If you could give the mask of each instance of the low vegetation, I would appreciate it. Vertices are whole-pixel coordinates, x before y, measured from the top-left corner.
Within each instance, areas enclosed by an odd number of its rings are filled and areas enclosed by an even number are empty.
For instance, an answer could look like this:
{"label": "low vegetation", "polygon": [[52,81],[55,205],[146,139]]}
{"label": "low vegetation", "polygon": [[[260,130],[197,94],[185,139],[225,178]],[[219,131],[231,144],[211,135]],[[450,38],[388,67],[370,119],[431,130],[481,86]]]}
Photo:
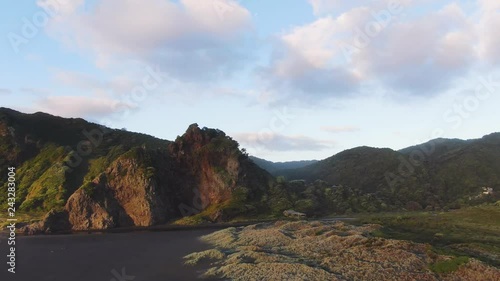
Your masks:
{"label": "low vegetation", "polygon": [[[24,225],[42,220],[45,215],[45,212],[27,212],[17,213],[16,211],[16,225]],[[10,224],[11,223],[6,220],[9,218],[7,212],[0,212],[0,227],[2,230],[6,226]]]}
{"label": "low vegetation", "polygon": [[360,223],[376,223],[384,226],[376,234],[381,237],[388,238],[403,239],[425,243],[429,243],[435,247],[437,253],[451,254],[459,256],[461,255],[473,257],[495,266],[500,266],[500,204],[484,204],[479,206],[471,207],[445,212],[418,212],[396,213],[386,213],[366,215],[360,215]]}
{"label": "low vegetation", "polygon": [[356,226],[340,222],[300,221],[293,222],[279,221],[275,223],[258,224],[245,227],[229,228],[201,237],[214,248],[204,252],[190,254],[185,257],[185,262],[190,265],[205,261],[211,262],[211,267],[204,273],[203,277],[237,280],[397,280],[494,280],[500,275],[500,270],[473,259],[436,254],[430,245],[406,241],[374,237],[373,233],[382,227],[373,223]]}
{"label": "low vegetation", "polygon": [[433,264],[431,264],[430,269],[434,272],[438,273],[439,274],[446,274],[451,273],[456,271],[460,266],[468,263],[470,259],[467,257],[462,256],[458,257],[454,257],[450,259],[441,261],[438,261]]}

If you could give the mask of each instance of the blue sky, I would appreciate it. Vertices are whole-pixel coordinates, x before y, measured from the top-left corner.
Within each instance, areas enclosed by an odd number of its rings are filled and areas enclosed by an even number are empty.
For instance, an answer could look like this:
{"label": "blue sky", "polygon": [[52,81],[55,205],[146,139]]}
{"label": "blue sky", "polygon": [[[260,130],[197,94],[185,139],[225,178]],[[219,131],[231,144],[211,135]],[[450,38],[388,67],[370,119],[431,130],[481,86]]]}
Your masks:
{"label": "blue sky", "polygon": [[495,113],[500,102],[500,35],[500,2],[492,0],[454,1],[375,0],[371,1],[310,0],[242,1],[222,0],[40,0],[36,1],[14,1],[1,11],[0,40],[0,87],[1,105],[25,112],[42,111],[65,117],[79,117],[116,128],[124,128],[171,140],[183,133],[189,124],[220,128],[235,139],[253,155],[275,161],[310,159],[323,159],[343,150],[362,145],[399,149],[437,137],[468,139],[499,131],[500,115]]}

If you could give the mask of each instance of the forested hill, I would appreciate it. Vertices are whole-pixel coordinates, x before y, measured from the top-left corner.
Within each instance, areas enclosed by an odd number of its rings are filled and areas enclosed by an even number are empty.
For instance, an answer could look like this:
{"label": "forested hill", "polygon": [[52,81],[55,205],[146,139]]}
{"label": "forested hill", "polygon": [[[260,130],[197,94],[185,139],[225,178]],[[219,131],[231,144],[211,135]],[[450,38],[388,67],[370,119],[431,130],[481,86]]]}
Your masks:
{"label": "forested hill", "polygon": [[302,168],[281,171],[281,175],[288,180],[304,180],[310,183],[320,179],[331,185],[341,186],[350,190],[344,192],[361,195],[369,195],[370,200],[382,203],[386,206],[396,206],[403,207],[409,202],[416,206],[429,207],[448,205],[453,206],[466,203],[486,196],[490,187],[496,195],[500,190],[500,133],[494,133],[478,139],[469,140],[447,139],[437,139],[418,145],[396,151],[386,148],[360,147],[344,151],[326,159]]}

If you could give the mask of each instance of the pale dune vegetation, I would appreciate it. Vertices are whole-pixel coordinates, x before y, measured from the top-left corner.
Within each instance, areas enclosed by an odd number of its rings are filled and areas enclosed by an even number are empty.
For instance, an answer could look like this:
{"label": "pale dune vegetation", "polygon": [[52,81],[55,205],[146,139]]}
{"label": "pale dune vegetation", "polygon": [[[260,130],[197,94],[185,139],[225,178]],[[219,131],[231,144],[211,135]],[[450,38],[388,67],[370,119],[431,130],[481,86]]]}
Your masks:
{"label": "pale dune vegetation", "polygon": [[462,280],[500,280],[500,270],[486,265],[477,260],[471,259],[453,271],[445,274],[431,271],[430,265],[440,261],[445,261],[453,258],[435,254],[429,245],[397,240],[372,237],[370,233],[379,229],[379,225],[369,224],[361,226],[348,225],[342,222],[314,222],[300,221],[294,222],[280,221],[273,224],[258,224],[245,227],[224,229],[202,237],[203,240],[212,245],[214,249],[192,254],[185,257],[186,264],[196,264],[201,261],[209,261],[211,267],[204,273],[204,277],[217,277],[227,280],[301,280],[317,281],[334,280],[435,280],[455,281]]}

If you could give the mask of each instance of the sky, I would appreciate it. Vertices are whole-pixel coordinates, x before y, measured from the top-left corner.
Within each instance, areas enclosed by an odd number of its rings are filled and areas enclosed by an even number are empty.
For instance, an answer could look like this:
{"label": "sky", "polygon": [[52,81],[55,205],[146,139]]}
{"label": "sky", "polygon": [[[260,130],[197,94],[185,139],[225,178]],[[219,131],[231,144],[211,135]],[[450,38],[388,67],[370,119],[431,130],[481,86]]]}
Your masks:
{"label": "sky", "polygon": [[193,122],[202,127],[219,128],[235,139],[252,155],[274,161],[323,159],[346,149],[364,145],[400,149],[439,137],[469,139],[500,131],[500,114],[496,113],[500,104],[500,1],[396,0],[349,1],[333,0],[177,0],[40,0],[36,1],[9,1],[8,8],[0,10],[0,61],[0,105],[28,113],[40,111],[64,117],[79,117],[114,128],[122,128],[174,141]]}

